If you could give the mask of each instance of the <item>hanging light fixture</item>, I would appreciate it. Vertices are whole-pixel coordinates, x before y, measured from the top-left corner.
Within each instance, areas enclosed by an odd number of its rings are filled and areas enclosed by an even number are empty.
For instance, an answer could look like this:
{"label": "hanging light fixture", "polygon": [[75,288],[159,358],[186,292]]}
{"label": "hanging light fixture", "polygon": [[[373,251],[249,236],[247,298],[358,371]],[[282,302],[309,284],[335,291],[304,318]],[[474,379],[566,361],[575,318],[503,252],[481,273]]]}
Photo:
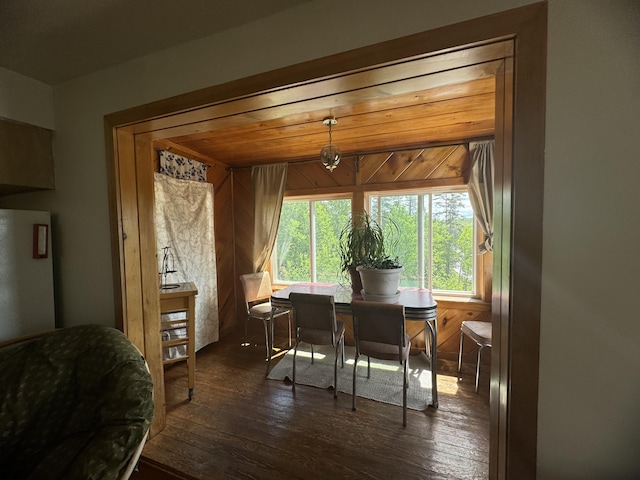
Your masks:
{"label": "hanging light fixture", "polygon": [[329,144],[324,146],[321,150],[320,154],[320,158],[323,164],[326,168],[332,172],[336,167],[339,163],[341,158],[340,151],[338,147],[332,144],[332,126],[337,125],[337,119],[334,117],[328,117],[323,120],[323,125],[328,126],[329,128]]}

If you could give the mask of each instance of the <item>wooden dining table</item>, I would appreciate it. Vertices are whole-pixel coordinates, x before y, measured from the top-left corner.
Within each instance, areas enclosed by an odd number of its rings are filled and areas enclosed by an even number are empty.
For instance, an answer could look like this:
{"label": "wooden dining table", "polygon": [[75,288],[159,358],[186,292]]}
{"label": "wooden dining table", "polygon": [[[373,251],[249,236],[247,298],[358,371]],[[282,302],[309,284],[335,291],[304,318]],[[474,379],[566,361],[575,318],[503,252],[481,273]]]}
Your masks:
{"label": "wooden dining table", "polygon": [[[425,323],[425,353],[430,361],[432,377],[432,402],[429,406],[438,408],[437,379],[437,305],[430,290],[418,288],[401,288],[399,297],[395,303],[405,306],[405,321],[419,321]],[[350,305],[352,300],[362,300],[362,294],[352,292],[351,288],[335,284],[307,283],[295,283],[272,293],[271,298],[272,314],[278,308],[290,309],[289,293],[294,292],[323,295],[330,295],[334,296],[336,314],[351,315]],[[274,324],[272,317],[270,323],[271,331],[269,337],[272,343]],[[268,358],[267,376],[271,368],[271,353]],[[272,352],[273,345],[269,345],[269,351]]]}

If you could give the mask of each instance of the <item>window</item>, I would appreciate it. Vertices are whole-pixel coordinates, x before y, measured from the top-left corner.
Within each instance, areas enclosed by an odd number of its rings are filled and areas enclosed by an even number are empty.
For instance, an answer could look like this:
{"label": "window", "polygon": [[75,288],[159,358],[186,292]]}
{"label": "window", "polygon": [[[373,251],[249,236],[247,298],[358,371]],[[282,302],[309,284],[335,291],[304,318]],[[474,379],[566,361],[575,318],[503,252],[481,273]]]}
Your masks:
{"label": "window", "polygon": [[398,228],[397,242],[392,253],[398,256],[405,267],[401,279],[401,286],[428,288],[440,293],[475,294],[476,265],[474,251],[475,223],[471,206],[466,190],[458,191],[421,191],[413,193],[398,192],[369,195],[370,214],[383,226],[390,218]]}
{"label": "window", "polygon": [[[427,288],[439,293],[469,295],[476,295],[476,262],[478,258],[475,254],[476,226],[467,190],[422,190],[409,192],[403,191],[368,194],[369,213],[384,226],[391,218],[399,230],[392,254],[398,256],[404,267],[401,279],[401,286]],[[345,279],[340,270],[340,260],[338,250],[339,234],[351,216],[351,198],[319,198],[284,199],[276,243],[272,257],[272,272],[276,283],[304,282],[345,283]]]}
{"label": "window", "polygon": [[276,242],[272,256],[272,270],[275,281],[280,283],[303,282],[340,283],[340,259],[337,248],[340,232],[350,217],[351,213],[351,198],[318,198],[301,200],[284,198]]}

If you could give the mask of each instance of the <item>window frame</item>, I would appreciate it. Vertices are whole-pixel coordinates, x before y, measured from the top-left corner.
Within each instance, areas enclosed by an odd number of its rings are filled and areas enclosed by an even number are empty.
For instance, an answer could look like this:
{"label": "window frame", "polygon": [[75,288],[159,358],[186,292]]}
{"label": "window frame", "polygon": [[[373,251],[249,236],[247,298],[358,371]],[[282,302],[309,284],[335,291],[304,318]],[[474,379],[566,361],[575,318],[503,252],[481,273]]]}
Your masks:
{"label": "window frame", "polygon": [[[487,293],[483,291],[484,273],[483,255],[479,254],[476,247],[481,241],[482,230],[474,215],[473,226],[474,230],[473,235],[474,240],[473,251],[474,256],[473,263],[474,272],[473,293],[438,290],[433,291],[434,296],[442,298],[482,300]],[[389,189],[361,190],[359,193],[362,199],[364,210],[370,213],[370,197],[375,196],[408,195],[419,195],[439,193],[452,193],[463,192],[468,194],[468,185],[446,185],[403,189],[399,188]],[[285,196],[282,202],[291,201],[321,201],[347,199],[351,201],[352,214],[357,205],[355,196],[356,192],[345,192],[339,193],[292,195]],[[271,257],[270,266],[274,286],[285,286],[302,282],[279,280],[277,276],[277,250],[275,247]],[[310,252],[314,252],[314,239],[310,236]],[[310,270],[312,261],[313,255],[310,259]],[[311,221],[311,207],[309,220]]]}
{"label": "window frame", "polygon": [[[296,195],[284,196],[283,200],[283,204],[288,201],[293,202],[310,202],[309,209],[309,226],[310,276],[310,282],[317,281],[315,246],[315,222],[313,221],[315,213],[315,202],[321,201],[342,200],[349,200],[351,204],[351,211],[353,211],[353,206],[354,202],[353,193],[349,192],[347,193],[342,193],[303,195]],[[274,285],[282,285],[284,286],[304,282],[282,280],[277,277],[277,248],[274,247],[270,260],[270,268],[272,275]]]}
{"label": "window frame", "polygon": [[[434,296],[447,297],[453,297],[463,299],[481,299],[483,295],[482,291],[483,273],[483,258],[476,248],[480,241],[480,235],[481,229],[474,214],[473,219],[473,271],[472,292],[464,292],[445,290],[432,290]],[[390,196],[429,195],[447,193],[470,193],[467,185],[450,186],[443,186],[403,189],[395,189],[373,190],[364,192],[364,202],[365,210],[370,214],[371,197],[378,196]],[[431,289],[433,267],[432,269],[433,256],[431,252],[430,261],[431,266],[429,269],[429,285],[426,284],[419,288],[424,288]],[[421,231],[419,235],[424,243],[424,225],[422,216],[419,216],[418,221],[421,226]],[[419,260],[424,264],[423,252],[419,250]],[[431,237],[428,244],[433,245]],[[432,235],[432,229],[429,229],[429,235]],[[430,210],[432,211],[430,199]]]}

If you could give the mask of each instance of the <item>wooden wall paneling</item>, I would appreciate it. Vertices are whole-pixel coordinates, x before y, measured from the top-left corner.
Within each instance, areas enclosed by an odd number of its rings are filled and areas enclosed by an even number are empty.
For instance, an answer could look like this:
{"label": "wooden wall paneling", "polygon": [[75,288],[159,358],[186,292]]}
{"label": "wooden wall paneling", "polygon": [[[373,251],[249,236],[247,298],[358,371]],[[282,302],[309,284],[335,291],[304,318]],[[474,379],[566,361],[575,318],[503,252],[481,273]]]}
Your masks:
{"label": "wooden wall paneling", "polygon": [[364,185],[372,183],[372,179],[378,170],[393,152],[386,152],[363,154],[359,156],[359,173],[360,183]]}
{"label": "wooden wall paneling", "polygon": [[[405,322],[405,329],[411,340],[411,348],[412,354],[417,354],[417,352],[425,350],[425,342],[424,335],[425,327],[422,322],[408,321],[410,322]],[[440,340],[437,341],[440,343]]]}
{"label": "wooden wall paneling", "polygon": [[420,154],[414,150],[409,151],[391,152],[385,160],[371,177],[369,178],[368,183],[384,183],[395,182],[409,167],[414,160],[415,156]]}
{"label": "wooden wall paneling", "polygon": [[429,186],[418,182],[425,180],[437,181],[430,186],[460,185],[465,183],[465,177],[468,176],[469,159],[467,143],[459,145],[423,148],[397,152],[388,152],[362,155],[360,161],[360,171],[362,184],[385,190],[391,189],[406,188],[408,184],[414,184],[416,188]]}
{"label": "wooden wall paneling", "polygon": [[304,163],[292,163],[288,165],[287,169],[286,190],[308,190],[316,188],[316,185],[313,178],[308,173],[308,165],[305,161]]}
{"label": "wooden wall paneling", "polygon": [[[341,157],[339,165],[331,172],[324,167],[325,175],[327,174],[332,177],[336,185],[341,186],[353,186],[356,182],[356,156],[345,156],[347,155]],[[320,161],[317,162],[321,165]]]}
{"label": "wooden wall paneling", "polygon": [[148,252],[139,256],[142,288],[142,301],[145,347],[145,356],[150,370],[154,385],[154,399],[155,409],[151,427],[151,435],[155,435],[164,428],[166,419],[163,355],[161,338],[158,264],[155,228],[154,187],[154,166],[157,162],[157,153],[148,135],[135,135],[135,167],[137,190],[137,204],[140,246],[140,252]]}
{"label": "wooden wall paneling", "polygon": [[450,146],[427,148],[416,150],[419,154],[415,156],[414,160],[403,173],[399,176],[398,181],[402,181],[424,179],[429,179],[440,163],[458,147],[456,144],[455,146]]}
{"label": "wooden wall paneling", "polygon": [[[122,216],[122,206],[119,200],[121,196],[121,186],[119,182],[120,172],[116,151],[118,143],[118,132],[106,120],[103,125],[106,139],[111,139],[105,142],[105,155],[108,175],[107,180],[109,212],[110,238],[113,288],[114,296],[114,323],[116,328],[124,332],[128,337],[128,327],[124,321],[124,306],[126,299],[120,275],[124,274],[124,259],[121,254],[122,250],[123,234],[122,225],[120,220]],[[139,334],[133,343],[144,353],[144,338],[141,327],[138,327]]]}
{"label": "wooden wall paneling", "polygon": [[[491,312],[489,304],[481,304],[468,308],[458,303],[442,301],[438,301],[438,352],[439,358],[451,360],[457,360],[459,351],[460,329],[463,321],[491,321]],[[477,348],[471,341],[465,343],[463,362],[476,363]],[[483,356],[483,364],[490,365],[490,352]]]}
{"label": "wooden wall paneling", "polygon": [[[493,252],[488,252],[482,255],[482,275],[481,298],[484,302],[491,302],[493,285]],[[484,235],[480,230],[480,237],[484,240]]]}
{"label": "wooden wall paneling", "polygon": [[244,300],[239,275],[253,272],[253,244],[254,226],[251,169],[239,169],[233,171],[233,209],[234,217],[233,222],[235,245],[235,264],[234,281],[237,293],[236,304],[236,326],[244,325],[246,314]]}
{"label": "wooden wall paneling", "polygon": [[[118,257],[113,257],[114,281],[114,291],[119,293],[117,301],[122,306],[122,310],[117,313],[116,318],[123,331],[142,353],[146,355],[144,339],[144,326],[142,306],[139,300],[142,296],[142,283],[140,267],[141,258],[139,236],[137,200],[137,191],[135,162],[119,162],[119,158],[114,155],[114,169],[118,179],[114,188],[116,196],[113,203],[117,204],[115,216],[112,212],[112,238],[112,250],[118,251]],[[133,135],[121,129],[117,129],[114,134],[119,155],[135,159],[135,148]]]}
{"label": "wooden wall paneling", "polygon": [[443,179],[458,178],[468,179],[468,171],[470,167],[468,152],[466,146],[464,147],[460,147],[454,150],[451,155],[445,156],[443,160],[433,172],[430,177]]}
{"label": "wooden wall paneling", "polygon": [[297,168],[297,177],[306,177],[307,188],[316,189],[328,188],[341,186],[337,180],[341,174],[333,175],[333,173],[337,172],[340,167],[339,165],[332,173],[326,169],[320,161],[321,160],[303,163],[297,166],[302,168]]}
{"label": "wooden wall paneling", "polygon": [[207,170],[207,180],[214,184],[214,221],[215,237],[217,284],[219,326],[220,336],[224,336],[235,327],[235,297],[234,282],[228,280],[234,278],[234,254],[232,184],[231,173],[226,169],[213,167]]}
{"label": "wooden wall paneling", "polygon": [[332,172],[325,168],[319,160],[310,162],[290,163],[287,170],[286,195],[294,191],[298,194],[301,192],[316,192],[320,189],[328,189],[336,187],[349,187],[355,185],[355,161],[356,157],[342,157],[339,164]]}

